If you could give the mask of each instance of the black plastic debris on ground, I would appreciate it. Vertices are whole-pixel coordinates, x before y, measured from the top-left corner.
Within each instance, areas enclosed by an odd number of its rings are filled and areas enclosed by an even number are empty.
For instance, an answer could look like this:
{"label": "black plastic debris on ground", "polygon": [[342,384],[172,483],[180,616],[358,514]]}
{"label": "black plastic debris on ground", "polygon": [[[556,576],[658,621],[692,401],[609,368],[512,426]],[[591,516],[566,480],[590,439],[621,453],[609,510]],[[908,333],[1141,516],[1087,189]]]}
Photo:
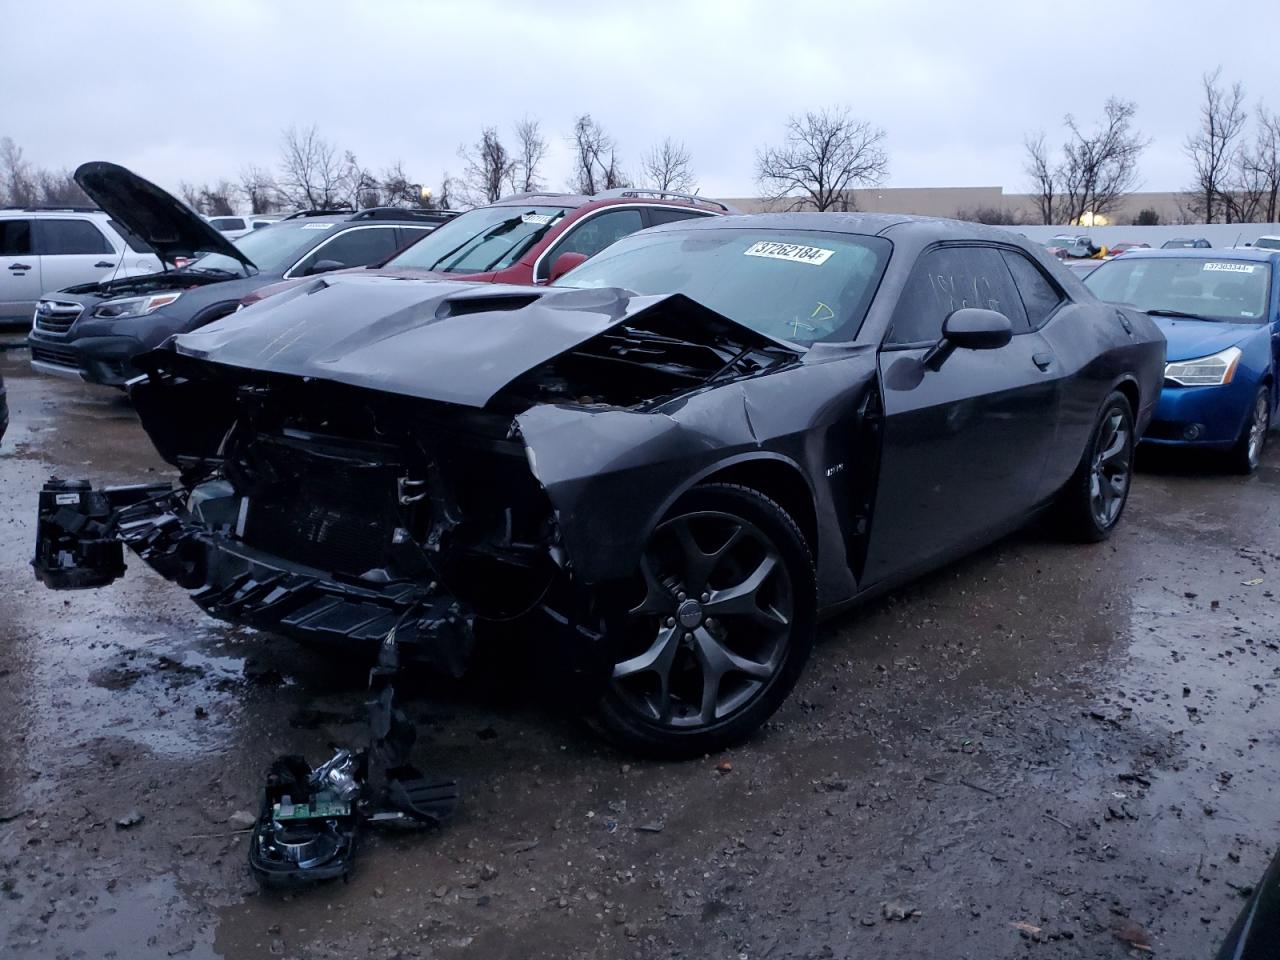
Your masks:
{"label": "black plastic debris on ground", "polygon": [[271,765],[248,852],[249,865],[260,882],[269,885],[306,884],[350,876],[362,831],[366,825],[438,827],[454,813],[459,795],[455,779],[431,779],[408,761],[417,736],[415,726],[396,704],[393,681],[400,665],[394,629],[381,646],[378,663],[370,670],[370,699],[366,702],[370,736],[369,747],[356,753],[343,749],[315,769],[300,755],[281,756]]}

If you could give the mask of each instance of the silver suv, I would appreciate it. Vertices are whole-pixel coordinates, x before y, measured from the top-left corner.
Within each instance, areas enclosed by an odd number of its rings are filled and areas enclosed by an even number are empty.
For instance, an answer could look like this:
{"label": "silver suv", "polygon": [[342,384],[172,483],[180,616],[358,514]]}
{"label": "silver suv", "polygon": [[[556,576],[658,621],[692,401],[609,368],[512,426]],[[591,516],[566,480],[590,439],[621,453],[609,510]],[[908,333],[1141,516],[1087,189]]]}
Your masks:
{"label": "silver suv", "polygon": [[80,284],[159,271],[162,267],[149,245],[103,211],[89,207],[66,207],[58,208],[0,208],[0,325],[30,324],[35,306],[42,294]]}

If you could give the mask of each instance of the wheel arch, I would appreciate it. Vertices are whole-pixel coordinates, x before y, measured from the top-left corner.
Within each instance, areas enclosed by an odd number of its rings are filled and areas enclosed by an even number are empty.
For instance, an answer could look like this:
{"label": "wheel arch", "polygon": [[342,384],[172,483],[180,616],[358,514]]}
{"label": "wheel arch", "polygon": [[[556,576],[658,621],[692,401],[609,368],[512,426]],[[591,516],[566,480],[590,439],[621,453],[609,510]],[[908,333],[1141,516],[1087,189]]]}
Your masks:
{"label": "wheel arch", "polygon": [[731,483],[753,489],[774,501],[790,515],[800,529],[815,560],[818,555],[818,534],[817,513],[813,490],[800,466],[788,458],[771,453],[743,455],[714,465],[690,480],[663,507],[659,517],[665,516],[679,499],[696,487],[717,483]]}
{"label": "wheel arch", "polygon": [[1135,422],[1139,419],[1141,411],[1141,391],[1136,379],[1127,375],[1118,380],[1113,386],[1113,390],[1121,393],[1129,401]]}

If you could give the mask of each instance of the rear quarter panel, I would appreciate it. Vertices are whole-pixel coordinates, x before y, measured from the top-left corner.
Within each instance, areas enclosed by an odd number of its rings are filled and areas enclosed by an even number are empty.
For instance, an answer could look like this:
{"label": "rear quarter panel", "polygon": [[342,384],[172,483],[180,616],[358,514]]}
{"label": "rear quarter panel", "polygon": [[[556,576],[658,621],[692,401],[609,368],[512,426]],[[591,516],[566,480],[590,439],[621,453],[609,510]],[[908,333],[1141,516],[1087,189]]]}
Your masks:
{"label": "rear quarter panel", "polygon": [[1132,311],[1121,311],[1086,294],[1088,298],[1060,309],[1040,330],[1063,369],[1058,435],[1045,466],[1045,493],[1050,496],[1063,486],[1080,463],[1104,399],[1125,381],[1135,386],[1139,397],[1135,418],[1139,432],[1148,424],[1159,396],[1163,373],[1165,346],[1164,337],[1148,316]]}

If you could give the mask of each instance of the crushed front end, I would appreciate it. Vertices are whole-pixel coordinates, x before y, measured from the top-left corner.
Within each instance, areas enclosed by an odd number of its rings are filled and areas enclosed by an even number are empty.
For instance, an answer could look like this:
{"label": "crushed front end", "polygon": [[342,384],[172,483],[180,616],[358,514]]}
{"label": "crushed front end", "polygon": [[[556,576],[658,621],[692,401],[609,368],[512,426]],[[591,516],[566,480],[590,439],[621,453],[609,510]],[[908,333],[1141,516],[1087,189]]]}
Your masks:
{"label": "crushed front end", "polygon": [[189,378],[158,371],[134,390],[135,404],[158,449],[180,469],[180,483],[92,489],[85,481],[50,480],[41,494],[35,571],[47,586],[64,589],[105,585],[124,573],[123,544],[163,576],[190,590],[193,599],[213,616],[308,640],[350,641],[375,647],[392,629],[413,655],[457,676],[471,653],[476,616],[502,621],[530,614],[549,597],[560,571],[556,533],[548,501],[529,470],[524,447],[510,432],[511,419],[312,381],[209,368]]}

